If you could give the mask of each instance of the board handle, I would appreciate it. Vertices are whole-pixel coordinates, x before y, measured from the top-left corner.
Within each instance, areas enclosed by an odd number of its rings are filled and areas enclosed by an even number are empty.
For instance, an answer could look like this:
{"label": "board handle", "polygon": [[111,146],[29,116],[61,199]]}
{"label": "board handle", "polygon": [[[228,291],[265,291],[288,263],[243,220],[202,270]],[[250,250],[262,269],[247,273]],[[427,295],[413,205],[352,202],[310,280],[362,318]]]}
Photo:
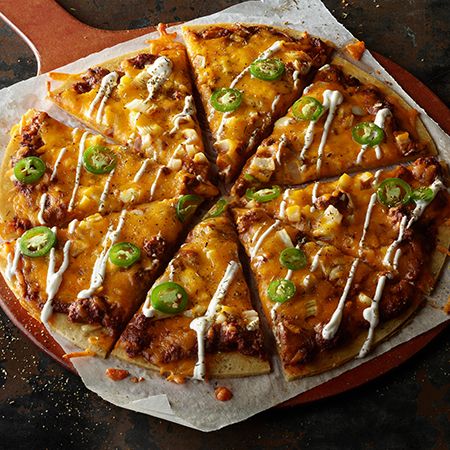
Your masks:
{"label": "board handle", "polygon": [[85,24],[76,19],[54,0],[28,0],[19,6],[17,0],[1,0],[0,5],[0,16],[8,25],[24,39],[37,58],[38,74],[47,72],[103,49],[133,38],[155,31],[156,27],[149,27],[132,30],[101,30]]}

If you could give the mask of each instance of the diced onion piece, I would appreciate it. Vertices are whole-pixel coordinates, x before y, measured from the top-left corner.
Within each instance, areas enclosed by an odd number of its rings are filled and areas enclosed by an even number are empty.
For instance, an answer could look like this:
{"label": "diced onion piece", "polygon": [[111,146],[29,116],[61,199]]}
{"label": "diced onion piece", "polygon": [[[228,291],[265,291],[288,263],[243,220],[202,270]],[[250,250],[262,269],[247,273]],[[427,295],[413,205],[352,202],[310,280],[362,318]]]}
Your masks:
{"label": "diced onion piece", "polygon": [[312,317],[310,316],[315,316],[317,313],[317,305],[316,300],[312,299],[305,303],[305,318]]}
{"label": "diced onion piece", "polygon": [[353,180],[349,175],[345,174],[344,174],[339,178],[338,183],[338,187],[343,190],[349,189],[352,185],[353,184]]}
{"label": "diced onion piece", "polygon": [[246,329],[249,331],[253,331],[259,328],[259,317],[256,311],[254,310],[247,310],[242,313],[244,320],[246,323]]}
{"label": "diced onion piece", "polygon": [[358,296],[358,302],[365,306],[370,306],[372,303],[372,298],[361,292]]}
{"label": "diced onion piece", "polygon": [[287,208],[285,212],[286,214],[287,219],[291,222],[299,222],[301,218],[301,209],[299,205],[292,205]]}

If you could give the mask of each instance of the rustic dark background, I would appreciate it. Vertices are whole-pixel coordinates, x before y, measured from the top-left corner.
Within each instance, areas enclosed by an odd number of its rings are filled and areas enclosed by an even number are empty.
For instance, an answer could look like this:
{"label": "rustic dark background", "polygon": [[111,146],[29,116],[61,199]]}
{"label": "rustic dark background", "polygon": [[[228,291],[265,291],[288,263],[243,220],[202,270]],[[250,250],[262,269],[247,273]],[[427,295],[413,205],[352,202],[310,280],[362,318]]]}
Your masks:
{"label": "rustic dark background", "polygon": [[[289,409],[273,409],[241,423],[217,432],[206,434],[143,415],[114,407],[85,389],[79,378],[62,368],[32,345],[0,311],[0,449],[88,448],[111,449],[154,449],[257,449],[261,448],[366,449],[449,449],[450,443],[449,329],[443,333],[422,351],[400,367],[362,387],[327,400]],[[448,105],[450,101],[450,4],[449,0],[323,0],[337,19],[372,49],[390,58],[408,70],[427,85]],[[93,26],[109,29],[137,28],[161,22],[185,20],[214,12],[239,2],[235,0],[195,0],[190,2],[153,0],[59,0],[60,4],[81,21]],[[33,76],[37,67],[32,51],[0,20],[0,88]],[[17,0],[18,8],[26,8],[26,0]]]}

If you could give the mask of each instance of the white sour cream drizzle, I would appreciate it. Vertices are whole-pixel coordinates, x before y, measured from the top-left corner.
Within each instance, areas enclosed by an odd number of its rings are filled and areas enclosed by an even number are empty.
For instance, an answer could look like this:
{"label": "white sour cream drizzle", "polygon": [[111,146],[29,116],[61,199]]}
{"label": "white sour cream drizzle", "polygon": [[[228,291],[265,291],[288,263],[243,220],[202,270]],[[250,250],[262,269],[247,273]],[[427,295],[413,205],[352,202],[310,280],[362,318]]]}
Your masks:
{"label": "white sour cream drizzle", "polygon": [[118,72],[111,72],[103,77],[98,91],[95,97],[91,103],[88,110],[87,115],[89,118],[92,117],[93,112],[96,106],[100,103],[96,116],[96,121],[99,122],[102,120],[103,112],[107,101],[111,95],[113,89],[116,87],[118,79]]}
{"label": "white sour cream drizzle", "polygon": [[291,189],[286,189],[284,193],[283,194],[282,200],[280,204],[279,217],[284,220],[285,214],[287,203],[287,199],[289,198],[290,190]]}
{"label": "white sour cream drizzle", "polygon": [[284,147],[285,147],[287,141],[286,136],[285,134],[282,134],[280,138],[276,154],[276,158],[277,162],[281,165],[281,152],[283,148]]}
{"label": "white sour cream drizzle", "polygon": [[362,250],[365,240],[370,223],[371,216],[373,208],[376,205],[377,195],[375,191],[371,196],[366,212],[363,228],[362,236],[361,236],[358,247],[359,247],[358,253],[360,257],[361,256]]}
{"label": "white sour cream drizzle", "polygon": [[182,112],[177,114],[173,118],[173,122],[174,126],[170,132],[170,135],[174,133],[178,130],[181,123],[191,121],[192,117],[195,112],[195,106],[192,95],[187,95],[184,100],[184,106]]}
{"label": "white sour cream drizzle", "polygon": [[197,362],[195,365],[192,378],[198,380],[203,381],[206,373],[205,358],[205,349],[204,345],[205,335],[212,323],[217,312],[217,309],[221,302],[225,297],[229,287],[233,281],[236,274],[240,266],[236,261],[231,261],[228,265],[224,275],[219,284],[211,300],[207,310],[204,316],[195,318],[190,324],[190,328],[197,333],[198,355]]}
{"label": "white sour cream drizzle", "polygon": [[319,185],[319,183],[317,180],[314,184],[312,191],[310,211],[314,213],[315,207],[314,205],[318,197],[317,196],[318,189]]}
{"label": "white sour cream drizzle", "polygon": [[344,98],[340,92],[336,90],[325,90],[323,93],[323,107],[328,109],[328,114],[324,126],[318,150],[316,169],[317,174],[320,174],[324,149],[329,132],[336,110],[337,106],[343,102]]}
{"label": "white sour cream drizzle", "polygon": [[317,121],[310,121],[310,122],[306,130],[304,138],[304,144],[299,157],[303,161],[305,156],[307,150],[308,150],[312,143],[314,139],[314,129],[316,122]]}
{"label": "white sour cream drizzle", "polygon": [[50,181],[54,181],[55,177],[56,177],[58,168],[61,161],[66,151],[66,147],[65,147],[61,149],[56,160],[52,173],[51,178],[50,176]]}
{"label": "white sour cream drizzle", "polygon": [[[382,129],[384,128],[385,121],[387,117],[391,116],[391,111],[387,108],[383,108],[378,110],[373,123]],[[363,144],[360,151],[357,156],[356,163],[361,164],[363,156],[368,146],[367,144]],[[375,148],[375,152],[377,159],[380,159],[382,155],[380,146],[376,144]]]}
{"label": "white sour cream drizzle", "polygon": [[261,235],[253,248],[250,253],[250,257],[252,258],[255,256],[262,244],[265,239],[272,231],[274,229],[279,225],[280,221],[276,220],[272,225],[267,228],[265,232]]}
{"label": "white sour cream drizzle", "polygon": [[412,213],[412,215],[408,223],[407,228],[410,228],[414,222],[418,220],[423,213],[426,208],[440,190],[446,190],[445,186],[440,179],[437,178],[429,187],[433,193],[432,199],[430,201],[420,200],[416,200],[416,206]]}
{"label": "white sour cream drizzle", "polygon": [[323,327],[322,332],[322,337],[327,340],[334,338],[339,327],[342,319],[343,312],[348,295],[359,263],[359,258],[356,258],[353,262],[349,272],[343,292],[340,298],[337,306],[332,316],[327,324]]}
{"label": "white sour cream drizzle", "polygon": [[43,215],[43,214],[45,210],[45,206],[47,199],[48,194],[47,193],[43,193],[40,198],[39,206],[40,208],[37,218],[39,223],[42,225],[43,225],[46,223],[44,218]]}
{"label": "white sour cream drizzle", "polygon": [[276,109],[276,107],[279,101],[281,96],[278,93],[274,99],[271,106],[271,110],[272,114],[274,114]]}
{"label": "white sour cream drizzle", "polygon": [[7,258],[7,264],[5,270],[5,276],[8,281],[11,281],[14,276],[16,276],[17,268],[21,253],[20,248],[20,239],[17,239],[17,240],[14,247],[14,253],[12,257],[11,253],[8,253]]}
{"label": "white sour cream drizzle", "polygon": [[388,248],[385,255],[383,259],[383,264],[386,266],[391,266],[391,262],[392,256],[394,252],[403,240],[405,229],[406,231],[407,221],[407,216],[403,216],[400,223],[398,236],[396,240],[394,240]]}
{"label": "white sour cream drizzle", "polygon": [[149,157],[148,159],[147,157],[142,163],[140,168],[139,169],[136,173],[133,179],[133,182],[138,182],[143,175],[150,161]]}
{"label": "white sour cream drizzle", "polygon": [[387,277],[387,275],[383,275],[379,277],[376,288],[375,294],[370,307],[364,309],[363,314],[364,319],[370,324],[368,334],[366,339],[358,355],[358,358],[362,358],[366,356],[370,350],[373,341],[375,328],[378,324],[379,320],[379,316],[378,312],[379,308],[379,303],[381,299]]}
{"label": "white sour cream drizzle", "polygon": [[111,225],[103,241],[103,247],[102,251],[95,261],[91,277],[89,288],[83,290],[78,293],[77,298],[80,299],[91,297],[100,286],[102,286],[105,277],[106,267],[110,249],[116,242],[125,223],[126,209],[121,211],[116,229],[113,229]]}
{"label": "white sour cream drizzle", "polygon": [[[63,275],[69,265],[70,248],[72,243],[69,239],[65,244],[63,250],[63,261],[57,271],[55,271],[56,257],[56,251],[53,247],[50,252],[46,283],[46,289],[47,299],[41,311],[40,318],[43,323],[46,324],[53,313],[53,308],[52,301],[58,291],[61,284]],[[51,230],[56,233],[56,226]]]}
{"label": "white sour cream drizzle", "polygon": [[148,95],[144,102],[147,103],[154,98],[156,93],[163,84],[167,81],[171,74],[173,66],[171,60],[164,56],[161,56],[156,59],[153,64],[147,66],[147,72],[150,76],[147,82]]}
{"label": "white sour cream drizzle", "polygon": [[318,268],[319,260],[322,250],[323,252],[323,247],[318,250],[318,251],[315,255],[312,261],[310,269],[310,272],[314,272]]}
{"label": "white sour cream drizzle", "polygon": [[79,186],[83,161],[83,155],[85,148],[86,137],[91,133],[87,131],[83,133],[83,134],[80,140],[79,147],[79,151],[77,164],[76,171],[75,181],[73,189],[72,194],[68,207],[68,212],[72,212],[75,200],[75,199]]}
{"label": "white sour cream drizzle", "polygon": [[154,180],[151,186],[150,191],[150,201],[152,200],[156,190],[156,187],[162,172],[164,168],[164,166],[163,166],[158,169],[158,170]]}
{"label": "white sour cream drizzle", "polygon": [[111,181],[113,176],[114,176],[115,170],[114,168],[109,174],[105,182],[105,183],[101,196],[100,195],[99,206],[98,211],[101,212],[103,211],[105,207],[105,203],[108,193]]}

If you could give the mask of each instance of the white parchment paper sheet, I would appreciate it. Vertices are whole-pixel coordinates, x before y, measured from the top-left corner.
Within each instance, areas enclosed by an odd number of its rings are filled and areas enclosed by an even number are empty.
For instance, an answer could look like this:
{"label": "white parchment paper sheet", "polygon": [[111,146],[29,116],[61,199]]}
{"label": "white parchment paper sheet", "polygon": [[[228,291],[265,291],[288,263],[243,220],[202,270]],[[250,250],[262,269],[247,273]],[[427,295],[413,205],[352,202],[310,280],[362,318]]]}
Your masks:
{"label": "white parchment paper sheet", "polygon": [[[221,380],[219,384],[228,386],[235,396],[228,402],[218,402],[214,397],[214,381],[203,383],[188,382],[184,385],[172,384],[149,372],[113,359],[103,360],[96,358],[80,358],[71,360],[87,387],[113,404],[205,431],[215,430],[247,418],[325,382],[364,362],[356,360],[325,374],[291,382],[284,380],[278,360],[274,357],[272,362],[273,372],[269,375],[231,380]],[[237,5],[219,13],[192,21],[192,23],[243,22],[265,23],[296,28],[335,42],[339,47],[345,44],[354,37],[336,20],[319,0],[303,0],[291,1],[269,0],[260,2],[252,1]],[[45,99],[47,75],[43,75],[22,82],[0,91],[0,146],[3,152],[9,138],[8,133],[10,128],[28,108],[44,109],[56,118],[72,125],[76,122],[65,115]],[[447,320],[447,316],[441,310],[449,295],[449,272],[446,268],[432,299],[413,321],[398,334],[377,348],[368,359],[373,358]],[[436,142],[442,158],[449,160],[450,139],[399,86],[369,53],[365,52],[364,56],[358,64],[367,71],[387,82],[413,106],[421,113],[421,117]],[[81,72],[89,67],[119,55],[145,47],[145,40],[157,36],[147,35],[102,51],[61,68],[62,72]],[[145,377],[145,382],[134,384],[127,379],[116,383],[105,377],[104,372],[110,367],[126,368],[132,375]],[[67,353],[77,350],[73,345],[55,335]]]}

